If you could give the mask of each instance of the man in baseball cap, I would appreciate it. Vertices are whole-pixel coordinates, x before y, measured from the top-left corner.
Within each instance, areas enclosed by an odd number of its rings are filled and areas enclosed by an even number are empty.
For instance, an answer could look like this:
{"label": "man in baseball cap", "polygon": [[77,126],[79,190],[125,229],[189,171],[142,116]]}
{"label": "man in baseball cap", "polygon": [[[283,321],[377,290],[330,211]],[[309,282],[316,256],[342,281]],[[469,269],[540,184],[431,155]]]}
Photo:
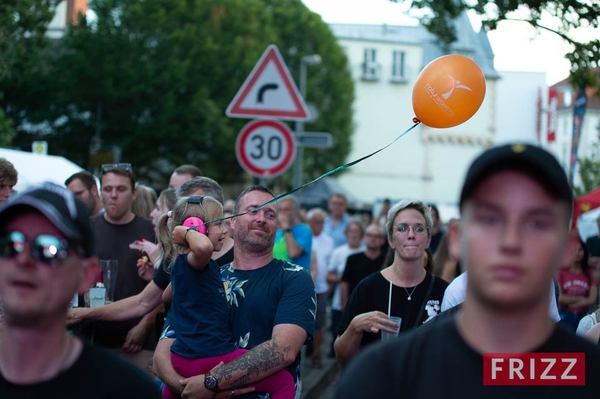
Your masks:
{"label": "man in baseball cap", "polygon": [[[468,170],[460,196],[461,224],[451,225],[448,231],[451,256],[461,260],[468,271],[467,294],[461,310],[454,316],[401,336],[396,341],[368,348],[348,366],[338,386],[336,398],[386,397],[392,394],[406,398],[479,398],[528,398],[532,397],[559,398],[570,396],[581,398],[596,398],[600,392],[600,350],[554,322],[548,315],[550,283],[559,265],[572,257],[578,241],[578,236],[568,233],[573,197],[564,171],[553,156],[539,147],[521,143],[513,143],[488,149],[474,161]],[[579,371],[566,374],[580,378],[577,386],[551,385],[540,378],[545,367],[530,368],[529,352],[541,353],[563,367],[559,354],[586,354],[578,362]],[[484,368],[484,354],[493,356],[498,353],[523,354],[527,369],[520,369],[521,381],[505,380],[506,386],[496,386],[489,368]],[[497,375],[508,376],[508,362],[498,363]],[[557,375],[561,377],[566,370],[564,366]]]}
{"label": "man in baseball cap", "polygon": [[93,255],[93,238],[86,206],[65,188],[49,183],[26,190],[10,198],[0,206],[0,296],[2,303],[3,322],[0,328],[0,391],[3,397],[17,398],[26,397],[64,397],[159,398],[159,393],[151,379],[140,370],[105,350],[94,347],[69,334],[65,328],[67,310],[75,293],[83,294],[97,278],[99,270],[98,261]]}

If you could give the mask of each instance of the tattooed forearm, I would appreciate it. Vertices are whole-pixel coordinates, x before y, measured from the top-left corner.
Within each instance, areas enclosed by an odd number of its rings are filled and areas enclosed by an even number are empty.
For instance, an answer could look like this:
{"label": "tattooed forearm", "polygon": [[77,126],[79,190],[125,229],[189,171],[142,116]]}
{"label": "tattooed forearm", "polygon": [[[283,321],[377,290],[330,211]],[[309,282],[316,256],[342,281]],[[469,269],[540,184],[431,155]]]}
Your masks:
{"label": "tattooed forearm", "polygon": [[279,347],[275,340],[270,340],[255,347],[240,357],[231,362],[220,367],[210,373],[219,380],[219,385],[222,386],[224,381],[228,381],[227,388],[237,388],[263,379],[273,374],[286,366],[285,360],[290,351],[290,346],[283,347]]}

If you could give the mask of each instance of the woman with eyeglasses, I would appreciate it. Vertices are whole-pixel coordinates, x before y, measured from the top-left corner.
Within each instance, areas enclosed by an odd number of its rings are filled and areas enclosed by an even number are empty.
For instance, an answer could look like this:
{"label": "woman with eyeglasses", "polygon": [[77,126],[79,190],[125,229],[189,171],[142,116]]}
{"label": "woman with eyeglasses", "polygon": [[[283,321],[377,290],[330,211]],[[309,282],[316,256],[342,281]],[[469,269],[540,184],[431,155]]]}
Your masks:
{"label": "woman with eyeglasses", "polygon": [[[440,312],[443,296],[448,283],[426,271],[424,267],[425,251],[429,246],[433,224],[429,207],[421,201],[411,200],[404,200],[397,203],[389,209],[386,229],[390,247],[394,252],[393,262],[390,266],[361,280],[352,293],[345,308],[338,330],[338,336],[334,345],[337,360],[343,365],[349,362],[362,348],[383,338],[383,333],[398,334],[418,327],[429,321]],[[391,320],[392,316],[402,318],[399,325]]]}

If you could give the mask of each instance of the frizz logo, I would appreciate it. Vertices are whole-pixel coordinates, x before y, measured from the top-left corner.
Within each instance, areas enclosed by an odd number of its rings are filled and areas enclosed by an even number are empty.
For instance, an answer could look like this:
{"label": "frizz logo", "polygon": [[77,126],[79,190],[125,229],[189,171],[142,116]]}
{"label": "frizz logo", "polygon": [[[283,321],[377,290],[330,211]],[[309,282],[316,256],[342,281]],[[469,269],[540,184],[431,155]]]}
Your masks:
{"label": "frizz logo", "polygon": [[549,386],[585,386],[585,353],[489,353],[484,355],[483,375],[484,385],[491,386]]}

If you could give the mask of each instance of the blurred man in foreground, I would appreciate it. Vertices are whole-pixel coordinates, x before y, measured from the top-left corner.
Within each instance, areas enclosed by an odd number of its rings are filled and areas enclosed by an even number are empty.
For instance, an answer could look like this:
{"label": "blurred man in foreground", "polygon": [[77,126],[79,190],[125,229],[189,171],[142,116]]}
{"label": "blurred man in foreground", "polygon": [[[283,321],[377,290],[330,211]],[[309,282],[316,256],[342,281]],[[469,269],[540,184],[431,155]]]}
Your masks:
{"label": "blurred man in foreground", "polygon": [[18,194],[0,207],[0,292],[4,321],[0,329],[0,391],[5,398],[53,397],[68,398],[159,398],[159,393],[153,382],[140,370],[105,350],[94,347],[67,333],[65,327],[67,309],[75,293],[83,294],[96,279],[98,272],[98,261],[93,255],[93,236],[86,207],[67,190],[56,185],[48,184]]}

